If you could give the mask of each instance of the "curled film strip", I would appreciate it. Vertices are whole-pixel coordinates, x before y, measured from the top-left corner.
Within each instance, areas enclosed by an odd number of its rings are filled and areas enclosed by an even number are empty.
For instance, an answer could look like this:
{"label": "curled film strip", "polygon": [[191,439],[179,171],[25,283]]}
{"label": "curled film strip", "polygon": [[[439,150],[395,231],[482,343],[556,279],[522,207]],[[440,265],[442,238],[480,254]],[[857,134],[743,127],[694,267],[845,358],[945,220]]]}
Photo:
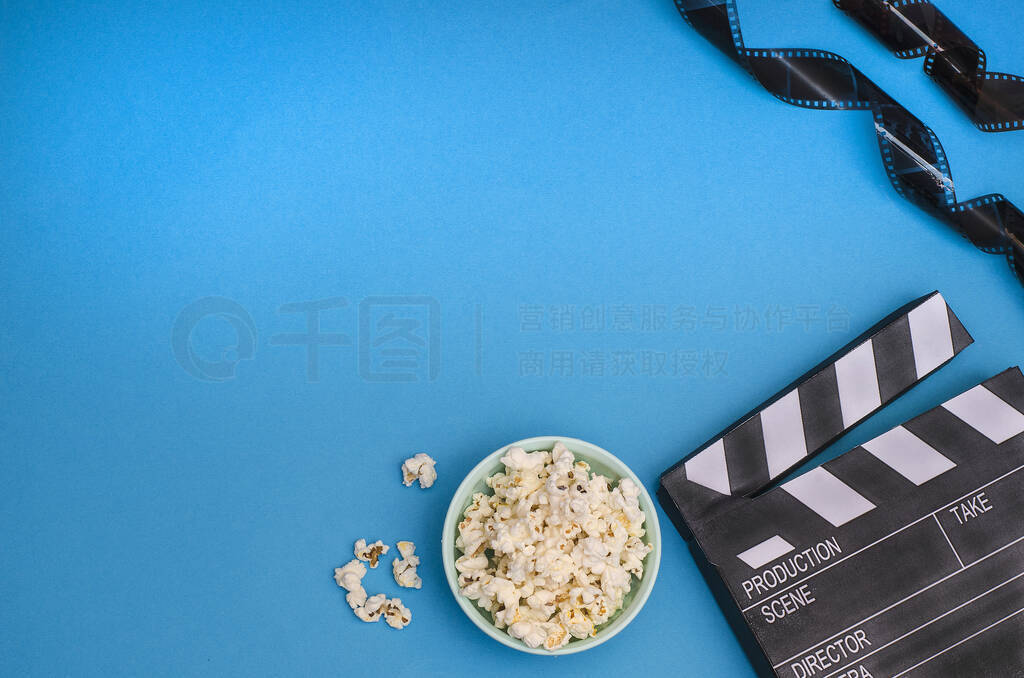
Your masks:
{"label": "curled film strip", "polygon": [[908,59],[925,56],[924,71],[956,101],[981,131],[998,132],[1024,129],[1024,78],[1010,74],[986,71],[986,54],[937,8],[926,0],[833,0],[835,5],[867,28],[899,58]]}
{"label": "curled film strip", "polygon": [[744,68],[766,89],[782,101],[805,108],[835,110],[867,110],[872,113],[879,146],[890,183],[899,194],[952,226],[983,252],[1003,255],[1020,282],[1024,285],[1024,213],[1000,194],[991,194],[961,202],[957,200],[951,175],[942,146],[932,130],[914,116],[841,56],[821,50],[779,48],[749,49],[743,43],[735,0],[675,0],[675,4],[685,20],[704,37]]}

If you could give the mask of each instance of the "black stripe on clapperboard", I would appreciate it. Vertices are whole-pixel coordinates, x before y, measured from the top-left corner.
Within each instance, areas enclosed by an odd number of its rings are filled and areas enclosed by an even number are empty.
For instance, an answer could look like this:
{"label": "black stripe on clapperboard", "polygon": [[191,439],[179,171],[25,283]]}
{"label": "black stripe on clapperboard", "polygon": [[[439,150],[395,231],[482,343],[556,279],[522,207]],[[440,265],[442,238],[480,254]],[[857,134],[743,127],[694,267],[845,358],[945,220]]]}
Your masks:
{"label": "black stripe on clapperboard", "polygon": [[938,291],[904,306],[805,375],[663,475],[660,496],[670,515],[678,509],[687,525],[679,528],[695,530],[717,510],[728,504],[727,497],[751,496],[817,452],[940,367],[973,341]]}

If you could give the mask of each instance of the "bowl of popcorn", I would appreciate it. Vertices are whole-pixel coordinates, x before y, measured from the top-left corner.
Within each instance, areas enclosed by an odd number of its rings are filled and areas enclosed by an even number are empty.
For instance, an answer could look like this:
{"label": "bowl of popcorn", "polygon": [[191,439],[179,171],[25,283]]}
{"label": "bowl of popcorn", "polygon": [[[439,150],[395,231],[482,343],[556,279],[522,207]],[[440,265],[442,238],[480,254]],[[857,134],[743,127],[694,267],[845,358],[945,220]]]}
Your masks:
{"label": "bowl of popcorn", "polygon": [[573,438],[546,436],[515,442],[488,455],[464,478],[449,506],[442,533],[442,554],[446,577],[460,607],[480,629],[503,644],[527,653],[556,655],[569,654],[593,648],[617,634],[636,616],[652,590],[660,562],[660,529],[652,500],[633,472],[615,456],[596,445]]}

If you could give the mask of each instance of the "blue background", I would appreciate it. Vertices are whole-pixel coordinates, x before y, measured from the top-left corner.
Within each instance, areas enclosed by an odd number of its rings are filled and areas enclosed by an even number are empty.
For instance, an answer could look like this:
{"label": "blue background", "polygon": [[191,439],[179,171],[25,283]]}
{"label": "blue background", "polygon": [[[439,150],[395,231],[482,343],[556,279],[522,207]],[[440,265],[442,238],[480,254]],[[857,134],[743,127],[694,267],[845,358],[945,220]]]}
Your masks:
{"label": "blue background", "polygon": [[[449,496],[477,459],[508,442],[541,433],[582,437],[621,456],[653,490],[659,473],[715,432],[897,306],[932,289],[941,290],[978,342],[947,368],[837,444],[835,454],[1024,359],[1024,294],[1000,257],[987,256],[895,195],[884,176],[868,113],[807,111],[779,103],[683,23],[670,1],[597,2],[526,0],[514,3],[95,3],[76,7],[6,1],[0,23],[0,288],[4,312],[0,327],[0,672],[9,675],[328,675],[380,669],[391,675],[528,671],[535,675],[662,672],[698,676],[748,676],[752,672],[678,535],[664,518],[661,576],[645,609],[619,637],[591,652],[555,660],[513,652],[484,637],[459,611],[442,577],[438,539]],[[921,61],[899,61],[827,0],[741,0],[740,17],[748,46],[825,48],[844,55],[933,127],[945,146],[961,201],[994,190],[1024,206],[1024,133],[981,134],[921,71]],[[404,632],[357,621],[330,576],[360,537],[417,542],[425,588],[399,591],[385,568],[369,573],[366,586],[404,599],[415,618]],[[377,296],[416,295],[437,301],[439,349],[420,356],[413,382],[374,381]],[[1024,74],[1024,4],[1007,0],[943,1],[940,7],[984,49],[991,69]],[[257,334],[251,357],[222,316],[198,321],[188,344],[205,360],[238,359],[233,378],[216,383],[190,375],[171,340],[180,311],[209,295],[231,299],[250,314]],[[284,304],[341,297],[348,304],[322,312],[321,327],[349,344],[321,348],[318,380],[309,378],[306,349],[277,335],[305,332],[304,315],[278,312]],[[437,458],[439,481],[429,492],[400,485],[398,464],[417,450]],[[583,320],[605,308],[604,330]],[[371,333],[360,337],[360,302]]]}

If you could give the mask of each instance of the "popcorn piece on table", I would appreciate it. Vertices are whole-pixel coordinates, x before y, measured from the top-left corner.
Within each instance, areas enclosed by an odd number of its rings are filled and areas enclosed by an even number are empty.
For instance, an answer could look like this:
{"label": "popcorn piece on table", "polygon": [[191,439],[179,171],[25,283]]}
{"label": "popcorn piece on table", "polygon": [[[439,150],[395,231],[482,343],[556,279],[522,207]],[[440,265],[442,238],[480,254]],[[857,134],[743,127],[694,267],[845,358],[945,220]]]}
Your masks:
{"label": "popcorn piece on table", "polygon": [[346,594],[346,601],[353,610],[363,607],[367,601],[367,594],[364,588],[360,585],[358,588],[354,588],[347,593]]}
{"label": "popcorn piece on table", "polygon": [[403,480],[404,486],[411,486],[413,482],[418,481],[421,488],[425,489],[431,487],[435,481],[437,476],[435,468],[436,462],[428,455],[424,453],[418,453],[412,457],[405,460],[402,465]]}
{"label": "popcorn piece on table", "polygon": [[375,569],[378,565],[379,558],[388,552],[389,547],[379,540],[368,546],[365,539],[360,539],[355,542],[354,553],[355,557],[360,560],[369,563],[371,569]]}
{"label": "popcorn piece on table", "polygon": [[338,586],[348,591],[361,586],[360,582],[366,573],[366,567],[358,560],[351,560],[343,566],[334,570],[334,577]]}
{"label": "popcorn piece on table", "polygon": [[384,614],[385,622],[394,629],[401,629],[408,625],[411,621],[411,612],[408,608],[404,606],[399,598],[394,598],[386,601],[384,608]]}
{"label": "popcorn piece on table", "polygon": [[346,601],[352,609],[362,607],[367,599],[367,595],[360,582],[366,573],[366,567],[358,560],[353,559],[341,568],[336,568],[334,572],[335,581],[339,586],[347,591]]}
{"label": "popcorn piece on table", "polygon": [[384,594],[377,594],[368,598],[363,606],[353,609],[356,616],[365,622],[375,622],[379,620],[385,610],[387,599]]}
{"label": "popcorn piece on table", "polygon": [[398,551],[402,557],[393,559],[393,575],[396,582],[402,587],[419,589],[422,585],[422,580],[418,575],[416,569],[420,561],[419,557],[414,554],[415,546],[413,542],[409,541],[399,541],[397,544]]}

